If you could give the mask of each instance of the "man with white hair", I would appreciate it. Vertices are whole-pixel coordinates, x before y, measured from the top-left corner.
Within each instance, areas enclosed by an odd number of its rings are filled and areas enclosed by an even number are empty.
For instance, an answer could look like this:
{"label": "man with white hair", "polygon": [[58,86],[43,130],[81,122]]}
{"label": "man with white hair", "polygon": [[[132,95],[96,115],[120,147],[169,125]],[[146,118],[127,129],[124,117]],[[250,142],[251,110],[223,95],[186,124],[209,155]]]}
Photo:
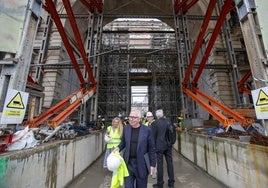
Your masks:
{"label": "man with white hair", "polygon": [[141,116],[141,112],[138,110],[132,110],[129,115],[129,124],[124,126],[122,135],[121,142],[116,150],[122,151],[124,148],[124,159],[128,169],[129,176],[125,178],[125,188],[147,188],[148,178],[149,173],[151,174],[155,173],[156,169],[155,170],[156,162],[156,157],[154,141],[152,133],[150,128],[140,123]]}
{"label": "man with white hair", "polygon": [[155,114],[157,119],[157,120],[152,123],[151,126],[152,131],[154,136],[156,150],[157,158],[157,184],[152,185],[155,188],[163,188],[164,183],[163,174],[163,157],[164,155],[167,163],[167,170],[169,179],[168,180],[168,185],[170,188],[174,188],[174,181],[175,183],[174,176],[173,162],[172,155],[172,145],[169,144],[166,139],[166,133],[168,129],[168,127],[170,123],[164,116],[163,111],[162,109],[158,109]]}

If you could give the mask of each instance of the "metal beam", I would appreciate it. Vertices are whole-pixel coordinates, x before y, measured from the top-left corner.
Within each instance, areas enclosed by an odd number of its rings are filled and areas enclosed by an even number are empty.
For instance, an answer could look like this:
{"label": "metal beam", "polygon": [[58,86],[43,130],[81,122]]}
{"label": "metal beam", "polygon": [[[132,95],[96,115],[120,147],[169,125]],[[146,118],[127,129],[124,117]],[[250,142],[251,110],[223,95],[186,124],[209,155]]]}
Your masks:
{"label": "metal beam", "polygon": [[174,30],[172,31],[173,30],[168,31],[164,30],[103,30],[104,35],[105,34],[120,33],[128,34],[129,33],[149,33],[147,34],[156,33],[170,33],[175,34]]}
{"label": "metal beam", "polygon": [[[93,85],[97,84],[96,83],[95,79],[93,75],[92,70],[90,66],[83,43],[81,37],[78,27],[75,20],[71,5],[70,4],[69,0],[63,0],[63,3],[67,13],[69,16],[70,23],[79,48],[78,48],[82,57],[87,72],[91,83]],[[79,68],[79,65],[78,66]]]}
{"label": "metal beam", "polygon": [[77,95],[84,92],[84,90],[85,89],[81,88],[80,89],[76,91],[67,97],[63,100],[58,103],[54,106],[50,108],[46,111],[37,117],[31,120],[23,122],[23,124],[28,126],[31,127],[36,127],[38,126],[47,120],[52,116],[56,114],[61,110],[65,108],[69,103],[70,105],[70,100]]}
{"label": "metal beam", "polygon": [[62,40],[71,59],[74,66],[74,67],[79,79],[82,86],[85,86],[85,81],[82,74],[80,69],[79,68],[78,64],[74,55],[74,53],[70,43],[68,40],[67,34],[66,34],[63,26],[54,4],[52,1],[53,0],[47,0],[44,2],[46,2],[44,6],[45,10],[47,10],[51,15],[54,22],[55,23],[62,38]]}
{"label": "metal beam", "polygon": [[237,112],[222,104],[213,98],[204,93],[200,90],[196,88],[195,87],[193,92],[199,95],[208,100],[211,104],[216,106],[229,115],[235,120],[238,122],[242,123],[240,124],[246,127],[254,122],[254,120],[252,119],[247,119],[243,116],[237,113]]}
{"label": "metal beam", "polygon": [[182,0],[180,3],[180,0],[175,0],[174,3],[174,8],[173,6],[175,14],[178,14],[179,10],[182,9],[182,6],[183,8],[186,4],[188,0]]}
{"label": "metal beam", "polygon": [[62,123],[63,123],[66,118],[70,115],[79,107],[83,104],[90,98],[91,98],[96,91],[96,87],[94,87],[88,90],[80,96],[77,95],[75,101],[71,103],[71,101],[68,107],[61,112],[55,117],[50,121],[48,121],[48,125],[54,128],[55,128],[61,124]]}
{"label": "metal beam", "polygon": [[177,55],[177,51],[174,50],[176,49],[119,49],[117,50],[113,50],[106,53],[104,54],[118,55],[127,54],[125,55],[132,54],[144,56],[149,55]]}
{"label": "metal beam", "polygon": [[199,104],[210,114],[216,119],[224,126],[222,127],[227,127],[235,122],[233,119],[229,119],[216,110],[210,105],[203,100],[205,99],[200,98],[194,93],[190,90],[186,88],[184,88],[183,91],[186,95],[193,99],[193,100]]}
{"label": "metal beam", "polygon": [[237,84],[237,85],[239,92],[244,93],[251,95],[251,91],[244,86],[246,81],[252,76],[252,74],[251,70],[248,70],[242,78]]}
{"label": "metal beam", "polygon": [[197,41],[193,50],[192,55],[190,60],[189,65],[186,71],[183,82],[184,87],[187,87],[187,83],[189,82],[190,76],[192,72],[193,67],[195,62],[204,37],[209,23],[209,21],[214,9],[217,2],[217,0],[211,0],[209,3],[208,8],[206,12],[205,19],[204,19],[198,36]]}
{"label": "metal beam", "polygon": [[197,0],[192,0],[192,1],[182,8],[183,9],[183,13],[185,13],[193,6],[199,1]]}
{"label": "metal beam", "polygon": [[[172,15],[143,15],[125,14],[104,14],[104,19],[109,19],[126,18],[136,18],[153,19],[151,18],[160,19],[158,20],[166,19],[173,20],[174,18],[174,16]],[[187,15],[187,19],[190,20],[203,20],[204,18],[204,16],[200,15]],[[74,14],[74,17],[77,19],[88,19],[89,15],[90,14]],[[59,14],[59,17],[67,19],[68,17],[68,15],[66,14]],[[218,16],[211,16],[210,20],[215,20],[215,22],[218,18]]]}
{"label": "metal beam", "polygon": [[199,68],[196,73],[192,83],[195,87],[196,86],[203,69],[211,51],[214,44],[221,29],[221,27],[223,24],[227,14],[236,7],[232,6],[233,0],[226,0],[222,8],[222,11],[221,11],[219,20],[217,22],[210,39],[204,54],[200,64]]}
{"label": "metal beam", "polygon": [[[46,69],[73,69],[73,64],[72,66],[71,61],[70,61],[66,63],[44,64],[32,64],[31,67],[40,66],[40,67],[44,67]],[[204,68],[205,69],[209,69],[226,70],[231,70],[233,68],[232,65],[228,64],[206,64]],[[198,67],[201,65],[195,63],[193,68],[198,69]],[[80,63],[78,64],[81,69],[84,68],[84,64],[82,63]],[[177,54],[162,54],[165,55],[172,55],[177,56]],[[145,55],[141,54],[139,55],[143,56]],[[113,55],[115,54],[110,54]],[[127,53],[126,55],[128,55]]]}

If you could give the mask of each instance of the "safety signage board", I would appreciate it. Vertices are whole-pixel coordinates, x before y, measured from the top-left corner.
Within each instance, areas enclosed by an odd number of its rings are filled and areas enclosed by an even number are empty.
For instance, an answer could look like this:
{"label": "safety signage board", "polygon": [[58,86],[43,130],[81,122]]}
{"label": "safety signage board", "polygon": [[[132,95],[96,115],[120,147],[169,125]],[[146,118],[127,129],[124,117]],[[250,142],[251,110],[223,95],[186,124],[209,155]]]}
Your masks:
{"label": "safety signage board", "polygon": [[258,119],[268,119],[268,87],[265,87],[261,88],[254,90],[251,91],[253,99],[255,110],[257,118]]}
{"label": "safety signage board", "polygon": [[12,89],[8,89],[3,109],[2,115],[0,120],[0,124],[17,124],[22,123],[22,122],[24,118],[27,104],[28,100],[29,93],[24,92]]}

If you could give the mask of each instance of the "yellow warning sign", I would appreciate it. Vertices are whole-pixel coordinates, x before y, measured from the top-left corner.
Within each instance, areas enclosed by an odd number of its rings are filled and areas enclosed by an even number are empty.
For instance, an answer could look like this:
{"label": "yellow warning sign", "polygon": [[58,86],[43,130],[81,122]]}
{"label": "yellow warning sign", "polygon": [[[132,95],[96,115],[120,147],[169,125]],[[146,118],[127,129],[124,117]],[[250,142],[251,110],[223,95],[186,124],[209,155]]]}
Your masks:
{"label": "yellow warning sign", "polygon": [[268,95],[261,89],[259,92],[257,101],[256,102],[256,106],[267,105],[268,105]]}
{"label": "yellow warning sign", "polygon": [[256,111],[259,113],[267,113],[268,111],[268,106],[263,106],[261,107],[256,107]]}
{"label": "yellow warning sign", "polygon": [[5,112],[5,116],[6,116],[13,117],[11,116],[16,117],[20,117],[24,115],[24,112],[21,110],[6,110]]}
{"label": "yellow warning sign", "polygon": [[22,109],[26,108],[25,107],[23,103],[22,97],[20,92],[18,92],[11,100],[7,105],[7,108]]}

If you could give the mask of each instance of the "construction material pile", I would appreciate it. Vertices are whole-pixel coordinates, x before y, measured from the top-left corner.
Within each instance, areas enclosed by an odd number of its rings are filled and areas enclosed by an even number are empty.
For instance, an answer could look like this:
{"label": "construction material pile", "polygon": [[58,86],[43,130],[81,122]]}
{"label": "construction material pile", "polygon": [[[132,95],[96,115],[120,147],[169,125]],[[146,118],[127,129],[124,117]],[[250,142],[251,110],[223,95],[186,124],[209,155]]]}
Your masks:
{"label": "construction material pile", "polygon": [[257,133],[254,133],[251,135],[250,142],[252,144],[267,146],[268,146],[268,136],[260,135],[262,134],[255,132]]}
{"label": "construction material pile", "polygon": [[8,128],[0,128],[0,153],[2,152],[19,150],[31,148],[39,145],[46,142],[58,140],[71,139],[75,138],[77,136],[81,136],[97,132],[102,130],[103,128],[97,129],[96,122],[86,125],[78,125],[75,121],[71,121],[62,124],[57,127],[53,129],[49,126],[42,126],[35,128],[30,128],[27,126],[18,126],[14,129]]}
{"label": "construction material pile", "polygon": [[243,142],[248,142],[251,144],[261,145],[264,146],[268,146],[268,136],[266,136],[266,132],[263,127],[259,124],[256,123],[251,125],[245,129],[242,126],[238,125],[230,126],[225,132],[217,133],[216,136],[218,137],[222,137],[235,139],[239,140]]}
{"label": "construction material pile", "polygon": [[[220,133],[216,134],[217,137],[222,137],[235,139],[243,141],[249,141],[250,144],[262,145],[263,146],[268,146],[268,136],[265,136],[257,132],[250,134],[249,133],[236,130],[232,130],[232,131]],[[242,139],[245,138],[249,138],[245,140]]]}
{"label": "construction material pile", "polygon": [[192,127],[185,129],[189,132],[202,134],[206,135],[233,139],[238,140],[242,142],[247,142],[251,144],[259,145],[264,146],[268,146],[268,138],[267,134],[265,130],[260,124],[256,123],[253,124],[246,128],[238,124],[232,125],[226,128],[224,128],[221,126],[209,126]]}

